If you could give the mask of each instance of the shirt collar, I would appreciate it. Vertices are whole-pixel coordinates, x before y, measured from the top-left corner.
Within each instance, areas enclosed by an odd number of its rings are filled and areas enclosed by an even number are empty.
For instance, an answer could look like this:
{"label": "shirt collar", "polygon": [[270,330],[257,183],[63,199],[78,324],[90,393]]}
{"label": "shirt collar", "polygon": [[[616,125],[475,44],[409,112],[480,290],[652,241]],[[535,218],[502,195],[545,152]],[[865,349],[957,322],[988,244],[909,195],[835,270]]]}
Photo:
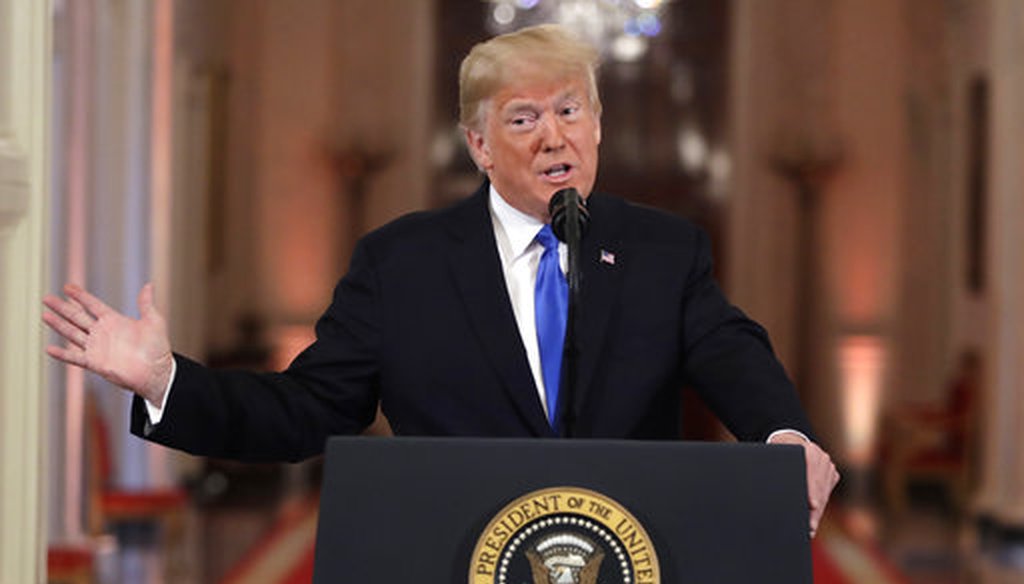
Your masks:
{"label": "shirt collar", "polygon": [[544,224],[532,216],[512,207],[496,190],[492,184],[489,189],[490,208],[497,228],[504,232],[509,248],[510,258],[514,258],[524,253]]}

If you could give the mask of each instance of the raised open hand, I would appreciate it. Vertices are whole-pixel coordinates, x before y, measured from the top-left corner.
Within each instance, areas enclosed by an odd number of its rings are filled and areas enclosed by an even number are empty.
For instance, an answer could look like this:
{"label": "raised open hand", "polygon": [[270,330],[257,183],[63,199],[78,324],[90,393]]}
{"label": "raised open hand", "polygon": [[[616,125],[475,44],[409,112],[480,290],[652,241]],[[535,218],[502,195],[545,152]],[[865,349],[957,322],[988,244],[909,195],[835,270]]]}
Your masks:
{"label": "raised open hand", "polygon": [[174,364],[165,320],[155,307],[153,300],[153,287],[151,283],[144,286],[138,295],[139,319],[132,319],[114,310],[79,286],[67,284],[63,289],[66,299],[46,294],[42,303],[53,312],[44,312],[43,321],[68,342],[65,347],[50,345],[45,349],[49,355],[62,361],[94,372],[113,383],[138,394],[155,404],[161,403]]}

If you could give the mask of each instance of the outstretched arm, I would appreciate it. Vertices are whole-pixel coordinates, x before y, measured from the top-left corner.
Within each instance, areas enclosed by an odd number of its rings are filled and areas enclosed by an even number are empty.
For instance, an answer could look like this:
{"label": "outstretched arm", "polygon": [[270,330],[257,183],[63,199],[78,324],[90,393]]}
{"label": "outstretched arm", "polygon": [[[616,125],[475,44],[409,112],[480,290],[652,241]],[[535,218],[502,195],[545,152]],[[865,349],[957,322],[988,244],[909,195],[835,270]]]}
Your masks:
{"label": "outstretched arm", "polygon": [[155,307],[153,299],[153,287],[151,283],[144,285],[138,296],[140,319],[132,319],[116,311],[77,285],[65,285],[63,289],[66,298],[50,295],[43,297],[43,303],[50,311],[43,314],[43,321],[66,341],[66,346],[49,345],[46,349],[48,354],[59,360],[96,373],[111,382],[135,393],[154,404],[161,403],[171,376],[173,359],[165,320]]}

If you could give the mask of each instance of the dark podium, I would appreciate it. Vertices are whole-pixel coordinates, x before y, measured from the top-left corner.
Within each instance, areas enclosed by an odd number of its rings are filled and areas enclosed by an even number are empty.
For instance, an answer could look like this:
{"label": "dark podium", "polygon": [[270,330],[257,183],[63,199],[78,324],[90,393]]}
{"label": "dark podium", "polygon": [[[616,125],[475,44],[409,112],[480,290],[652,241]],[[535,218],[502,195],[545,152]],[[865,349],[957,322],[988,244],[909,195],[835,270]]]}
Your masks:
{"label": "dark podium", "polygon": [[585,440],[410,438],[338,438],[328,441],[314,567],[314,583],[363,582],[448,584],[489,582],[513,584],[644,582],[739,584],[810,584],[812,580],[803,451],[798,447],[756,444]]}

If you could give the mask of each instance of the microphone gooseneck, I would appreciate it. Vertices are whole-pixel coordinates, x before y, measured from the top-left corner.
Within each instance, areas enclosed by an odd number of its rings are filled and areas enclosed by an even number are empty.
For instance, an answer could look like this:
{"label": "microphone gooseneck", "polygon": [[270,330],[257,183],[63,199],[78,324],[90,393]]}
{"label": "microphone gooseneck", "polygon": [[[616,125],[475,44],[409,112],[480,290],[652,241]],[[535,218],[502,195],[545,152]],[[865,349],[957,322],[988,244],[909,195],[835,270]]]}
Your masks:
{"label": "microphone gooseneck", "polygon": [[566,188],[556,192],[549,201],[549,208],[552,230],[558,239],[566,243],[568,250],[568,263],[567,278],[569,294],[566,334],[563,353],[562,379],[558,407],[559,411],[557,419],[561,420],[560,435],[568,437],[573,436],[576,416],[575,400],[577,377],[578,350],[575,331],[579,302],[581,271],[579,266],[581,241],[589,226],[590,216],[585,201],[574,188]]}

